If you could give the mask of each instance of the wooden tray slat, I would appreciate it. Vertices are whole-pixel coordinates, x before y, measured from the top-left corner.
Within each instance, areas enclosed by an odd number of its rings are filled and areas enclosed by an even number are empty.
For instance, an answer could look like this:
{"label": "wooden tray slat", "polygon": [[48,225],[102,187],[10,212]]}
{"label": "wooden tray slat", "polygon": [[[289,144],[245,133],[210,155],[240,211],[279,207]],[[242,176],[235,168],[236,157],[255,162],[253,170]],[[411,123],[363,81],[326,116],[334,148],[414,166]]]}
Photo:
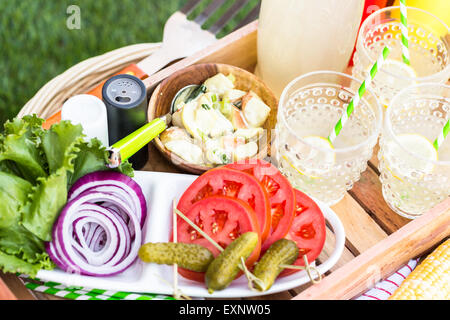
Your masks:
{"label": "wooden tray slat", "polygon": [[371,159],[369,161],[369,165],[373,167],[371,168],[375,170],[377,174],[379,174],[378,169],[379,162],[378,157],[379,147],[380,149],[379,144],[376,144],[373,151],[373,155]]}
{"label": "wooden tray slat", "polygon": [[341,201],[332,207],[342,222],[346,233],[347,245],[350,245],[353,252],[355,254],[361,253],[380,241],[387,237],[387,235],[381,228],[364,210],[351,196],[347,193]]}
{"label": "wooden tray slat", "polygon": [[[330,229],[327,228],[326,233],[326,241],[323,249],[320,255],[319,254],[318,260],[322,262],[324,261],[330,256],[334,249],[335,237],[333,233]],[[345,247],[343,252],[340,258],[336,264],[329,271],[333,271],[343,266],[347,263],[351,261],[355,256],[349,249]]]}
{"label": "wooden tray slat", "polygon": [[294,295],[292,294],[288,291],[283,291],[285,292],[281,292],[274,294],[262,296],[260,296],[245,298],[243,300],[286,300],[291,300],[295,294]]}
{"label": "wooden tray slat", "polygon": [[364,208],[382,228],[386,233],[391,234],[411,221],[395,213],[387,204],[383,197],[381,189],[381,183],[377,174],[372,168],[368,167],[366,171],[362,173],[361,178],[349,192],[356,201],[361,204]]}

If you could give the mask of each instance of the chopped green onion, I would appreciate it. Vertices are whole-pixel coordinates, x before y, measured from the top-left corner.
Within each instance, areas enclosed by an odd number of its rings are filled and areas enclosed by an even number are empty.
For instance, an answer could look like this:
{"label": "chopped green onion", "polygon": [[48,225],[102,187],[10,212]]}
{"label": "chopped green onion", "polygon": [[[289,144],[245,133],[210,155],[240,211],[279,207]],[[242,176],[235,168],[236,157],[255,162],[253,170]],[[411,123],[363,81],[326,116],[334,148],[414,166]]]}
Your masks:
{"label": "chopped green onion", "polygon": [[218,95],[214,94],[211,96],[212,102],[217,102],[217,96]]}
{"label": "chopped green onion", "polygon": [[230,158],[226,155],[228,154],[223,153],[225,154],[222,154],[222,163],[224,164],[228,164],[230,162]]}
{"label": "chopped green onion", "polygon": [[205,133],[199,129],[197,127],[197,131],[200,136],[202,140],[202,142],[205,142],[206,141],[205,137]]}
{"label": "chopped green onion", "polygon": [[208,110],[212,109],[211,108],[208,104],[203,104],[201,105],[203,109]]}
{"label": "chopped green onion", "polygon": [[227,102],[229,101],[223,100],[225,101],[221,101],[220,106],[220,112],[225,116],[228,118],[230,117],[232,112],[232,108],[231,103]]}
{"label": "chopped green onion", "polygon": [[214,149],[212,152],[214,156],[218,157],[222,163],[223,164],[229,164],[231,159],[229,155],[225,153],[221,152],[223,151],[219,149]]}

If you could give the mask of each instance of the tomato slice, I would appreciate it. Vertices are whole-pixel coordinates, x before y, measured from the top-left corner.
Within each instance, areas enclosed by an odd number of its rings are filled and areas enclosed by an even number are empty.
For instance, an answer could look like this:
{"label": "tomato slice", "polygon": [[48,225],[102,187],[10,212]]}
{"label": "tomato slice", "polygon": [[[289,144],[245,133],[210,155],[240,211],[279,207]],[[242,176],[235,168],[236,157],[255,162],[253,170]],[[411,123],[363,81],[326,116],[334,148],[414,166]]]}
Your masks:
{"label": "tomato slice", "polygon": [[254,211],[256,215],[262,241],[265,241],[270,231],[270,209],[268,196],[258,181],[252,176],[246,173],[222,167],[208,171],[195,180],[187,189],[181,197],[177,206],[182,213],[186,212],[197,202],[208,197],[218,195],[239,199],[248,204]]}
{"label": "tomato slice", "polygon": [[[254,211],[248,204],[241,200],[222,196],[212,196],[198,201],[184,214],[217,243],[223,248],[226,248],[231,242],[239,237],[242,233],[253,231],[259,233],[259,227],[256,215]],[[198,244],[207,248],[212,252],[214,256],[219,255],[220,251],[189,224],[178,216],[177,223],[177,238],[179,242]],[[196,281],[204,282],[204,273],[196,272],[179,268],[179,273],[186,278]],[[249,268],[256,262],[259,257],[261,248],[261,243],[259,238],[259,243],[251,255],[246,262]]]}
{"label": "tomato slice", "polygon": [[275,241],[285,237],[289,230],[293,221],[295,204],[295,195],[294,190],[287,178],[283,176],[277,168],[270,163],[263,160],[254,159],[244,161],[235,163],[225,166],[228,168],[239,170],[253,175],[262,185],[269,197],[271,218],[271,226],[268,238],[262,243],[262,251],[266,251]]}
{"label": "tomato slice", "polygon": [[[296,208],[292,225],[286,238],[295,241],[299,249],[299,256],[293,265],[304,266],[303,254],[304,256],[306,254],[309,264],[318,257],[324,246],[326,235],[326,230],[325,219],[318,205],[308,196],[300,191],[295,189],[296,201]],[[286,276],[299,271],[300,270],[289,269],[285,269],[279,276]]]}

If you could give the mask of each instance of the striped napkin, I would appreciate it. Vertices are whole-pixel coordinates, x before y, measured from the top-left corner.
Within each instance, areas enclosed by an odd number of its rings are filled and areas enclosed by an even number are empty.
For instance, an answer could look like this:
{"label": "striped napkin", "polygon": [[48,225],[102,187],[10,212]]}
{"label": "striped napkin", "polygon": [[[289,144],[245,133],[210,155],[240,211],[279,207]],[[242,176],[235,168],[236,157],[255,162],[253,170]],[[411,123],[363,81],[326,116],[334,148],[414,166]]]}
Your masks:
{"label": "striped napkin", "polygon": [[414,269],[417,265],[419,259],[412,259],[404,266],[397,271],[392,275],[386,279],[377,283],[373,288],[364,293],[360,296],[353,300],[387,300],[401,284],[406,278]]}
{"label": "striped napkin", "polygon": [[43,282],[39,279],[35,278],[31,279],[25,275],[19,275],[19,277],[27,288],[30,290],[52,295],[73,300],[176,300],[172,297],[163,295],[148,293],[136,293],[117,291],[113,291],[81,287],[76,287],[72,286],[68,287],[56,282]]}

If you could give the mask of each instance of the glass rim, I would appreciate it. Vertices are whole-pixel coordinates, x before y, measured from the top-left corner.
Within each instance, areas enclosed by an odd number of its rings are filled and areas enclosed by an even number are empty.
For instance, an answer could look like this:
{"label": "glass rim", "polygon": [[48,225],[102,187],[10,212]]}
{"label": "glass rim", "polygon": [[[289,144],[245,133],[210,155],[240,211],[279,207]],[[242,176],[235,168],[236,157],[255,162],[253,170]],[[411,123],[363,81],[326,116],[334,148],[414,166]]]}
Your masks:
{"label": "glass rim", "polygon": [[[391,137],[392,135],[392,139],[401,149],[401,150],[405,152],[411,156],[419,159],[422,161],[428,162],[438,166],[450,166],[450,160],[434,160],[423,157],[421,155],[411,151],[403,146],[398,140],[396,134],[394,134],[391,121],[390,122],[391,115],[393,111],[392,106],[394,106],[398,99],[411,90],[423,87],[436,87],[445,88],[450,90],[450,86],[445,84],[439,83],[422,83],[424,84],[419,84],[407,87],[400,91],[392,100],[389,107],[387,108],[385,120],[385,124],[387,132]],[[446,138],[450,139],[450,135]]]}
{"label": "glass rim", "polygon": [[[399,76],[393,73],[381,69],[380,72],[384,73],[392,77],[399,79],[411,81],[413,80],[423,82],[427,82],[427,80],[441,74],[445,74],[446,72],[450,72],[450,62],[440,71],[427,76],[421,77],[409,77]],[[366,18],[362,24],[358,33],[358,38],[357,42],[359,43],[362,38],[363,32],[368,23],[370,19],[386,11],[396,9],[400,10],[400,6],[390,6],[376,11],[371,14]],[[444,21],[435,15],[425,10],[419,8],[407,6],[407,10],[421,12],[428,15],[443,25],[447,30],[447,34],[450,34],[450,29]],[[362,50],[364,55],[371,63],[375,63],[376,59],[372,59],[367,50],[366,46],[362,45]],[[449,61],[450,59],[450,51],[448,51],[449,57]]]}
{"label": "glass rim", "polygon": [[[369,88],[366,89],[366,94],[369,93],[373,96],[376,104],[376,109],[378,112],[378,118],[376,121],[375,129],[373,133],[361,142],[353,146],[341,148],[335,148],[331,150],[329,149],[316,146],[306,141],[296,133],[292,129],[290,125],[287,122],[283,112],[284,106],[284,101],[286,100],[288,92],[297,82],[303,79],[311,76],[323,74],[334,75],[340,76],[355,81],[359,86],[364,82],[350,75],[343,73],[334,71],[322,70],[320,71],[315,71],[304,74],[295,78],[284,88],[279,101],[279,111],[282,111],[281,116],[283,123],[290,133],[303,143],[309,146],[314,149],[318,150],[322,152],[332,152],[338,154],[340,154],[357,150],[363,146],[366,145],[368,141],[374,138],[378,139],[379,134],[380,135],[383,119],[383,111],[380,103],[377,97],[373,91]],[[332,129],[331,127],[330,133]]]}

